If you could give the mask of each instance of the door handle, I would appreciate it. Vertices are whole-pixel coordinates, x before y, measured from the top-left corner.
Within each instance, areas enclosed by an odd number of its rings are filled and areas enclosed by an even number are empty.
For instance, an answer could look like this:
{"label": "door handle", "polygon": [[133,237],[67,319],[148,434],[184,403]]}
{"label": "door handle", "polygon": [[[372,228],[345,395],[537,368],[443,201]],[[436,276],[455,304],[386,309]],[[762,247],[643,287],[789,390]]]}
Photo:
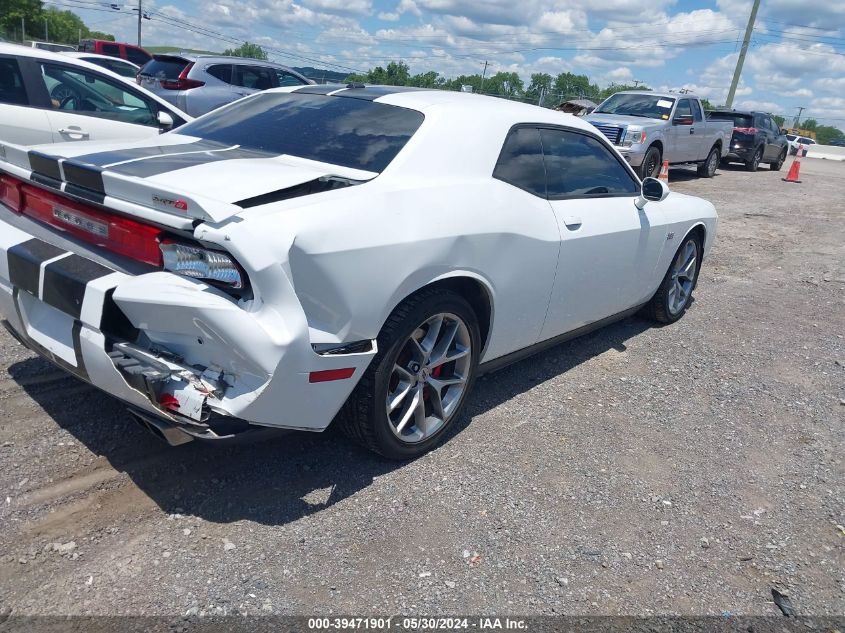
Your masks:
{"label": "door handle", "polygon": [[563,221],[567,228],[571,230],[576,230],[582,225],[582,221],[580,217],[576,216],[564,216]]}
{"label": "door handle", "polygon": [[90,138],[90,134],[75,126],[71,126],[67,128],[61,128],[57,131],[61,134],[73,137],[79,137],[78,140],[85,140]]}

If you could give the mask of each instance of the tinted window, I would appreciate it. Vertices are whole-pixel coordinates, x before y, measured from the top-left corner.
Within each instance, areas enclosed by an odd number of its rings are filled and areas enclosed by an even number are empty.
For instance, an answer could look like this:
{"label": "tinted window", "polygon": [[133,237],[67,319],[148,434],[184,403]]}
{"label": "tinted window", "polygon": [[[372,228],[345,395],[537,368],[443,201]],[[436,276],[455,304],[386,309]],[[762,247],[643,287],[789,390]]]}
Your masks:
{"label": "tinted window", "polygon": [[808,144],[814,143],[816,142],[811,139],[803,137],[799,137],[798,140],[799,143]]}
{"label": "tinted window", "polygon": [[120,57],[120,47],[115,44],[108,44],[104,43],[102,46],[102,54],[116,57]]}
{"label": "tinted window", "polygon": [[91,40],[82,40],[79,45],[78,50],[85,52],[95,52],[95,43]]}
{"label": "tinted window", "polygon": [[232,66],[228,64],[219,64],[210,66],[205,71],[212,76],[228,84],[231,84]]}
{"label": "tinted window", "polygon": [[130,78],[134,77],[137,73],[135,68],[125,63],[120,62],[117,58],[111,59],[107,59],[92,57],[90,58],[82,58],[86,61],[98,65],[118,74],[122,76]]}
{"label": "tinted window", "polygon": [[295,75],[281,70],[276,69],[275,73],[277,77],[278,86],[284,87],[285,86],[293,86],[302,85],[307,83]]}
{"label": "tinted window", "polygon": [[595,138],[579,133],[553,129],[542,129],[540,132],[546,169],[548,194],[549,198],[575,196],[637,195],[640,186],[611,151]]}
{"label": "tinted window", "polygon": [[28,105],[27,95],[17,61],[13,59],[5,58],[0,58],[0,103],[20,105]]}
{"label": "tinted window", "polygon": [[793,141],[797,138],[796,136],[791,134],[787,134],[786,136],[787,140],[792,141]]}
{"label": "tinted window", "polygon": [[175,80],[189,63],[187,60],[177,57],[160,56],[154,58],[144,65],[140,73],[141,74],[154,77],[160,79],[168,79]]}
{"label": "tinted window", "polygon": [[238,66],[235,66],[235,85],[258,90],[266,90],[274,87],[274,75],[270,68],[255,66]]}
{"label": "tinted window", "polygon": [[692,100],[691,103],[692,103],[693,113],[695,121],[703,121],[702,111],[699,102],[696,100]]}
{"label": "tinted window", "polygon": [[157,118],[151,104],[119,83],[94,72],[55,64],[42,63],[42,73],[45,84],[50,95],[52,109],[66,112],[129,123],[151,126],[158,126]]}
{"label": "tinted window", "polygon": [[391,162],[423,122],[423,114],[418,111],[360,99],[299,94],[266,93],[256,95],[237,104],[215,111],[179,129],[178,133],[277,154],[285,154],[357,169],[380,172]]}
{"label": "tinted window", "polygon": [[677,108],[674,116],[675,118],[692,117],[692,112],[689,99],[683,99],[678,102]]}
{"label": "tinted window", "polygon": [[151,56],[142,50],[134,47],[126,46],[125,49],[126,58],[130,61],[137,65],[142,66],[150,60]]}
{"label": "tinted window", "polygon": [[493,174],[494,177],[539,196],[546,197],[546,176],[542,153],[542,147],[538,130],[532,127],[521,127],[512,130],[506,139]]}
{"label": "tinted window", "polygon": [[751,127],[752,121],[750,115],[732,112],[721,112],[716,111],[708,113],[708,119],[713,120],[718,120],[731,121],[734,123],[734,127]]}

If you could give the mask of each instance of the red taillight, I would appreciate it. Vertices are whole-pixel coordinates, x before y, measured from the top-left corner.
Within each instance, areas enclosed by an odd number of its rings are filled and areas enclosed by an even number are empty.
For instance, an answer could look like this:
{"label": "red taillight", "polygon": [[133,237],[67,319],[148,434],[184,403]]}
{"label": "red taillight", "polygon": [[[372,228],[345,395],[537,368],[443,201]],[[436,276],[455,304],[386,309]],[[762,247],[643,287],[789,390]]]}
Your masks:
{"label": "red taillight", "polygon": [[162,257],[159,245],[162,232],[158,228],[86,205],[79,203],[29,185],[21,185],[23,214],[50,225],[82,240],[96,245],[118,254],[156,266],[162,266]]}
{"label": "red taillight", "polygon": [[185,67],[176,80],[166,79],[160,80],[160,86],[165,89],[172,90],[183,90],[200,87],[204,85],[204,82],[192,79],[188,79],[187,75],[193,66],[193,61]]}
{"label": "red taillight", "polygon": [[0,201],[14,212],[21,213],[22,201],[21,188],[23,184],[22,180],[3,174],[0,178]]}
{"label": "red taillight", "polygon": [[734,131],[737,132],[749,134],[756,134],[758,130],[754,127],[734,127]]}

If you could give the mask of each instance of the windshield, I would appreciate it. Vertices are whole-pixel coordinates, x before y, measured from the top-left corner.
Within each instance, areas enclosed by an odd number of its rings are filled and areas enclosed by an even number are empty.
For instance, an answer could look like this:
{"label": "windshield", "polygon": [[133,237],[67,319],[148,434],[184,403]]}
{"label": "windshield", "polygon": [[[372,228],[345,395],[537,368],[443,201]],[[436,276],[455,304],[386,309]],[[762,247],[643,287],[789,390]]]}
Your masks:
{"label": "windshield", "polygon": [[375,172],[382,172],[405,145],[423,122],[423,114],[418,111],[357,98],[291,93],[262,93],[211,113],[179,129],[177,133],[281,155],[289,155],[351,168]]}
{"label": "windshield", "polygon": [[594,113],[603,113],[661,119],[668,119],[676,99],[655,95],[633,94],[618,93],[610,97],[597,107]]}

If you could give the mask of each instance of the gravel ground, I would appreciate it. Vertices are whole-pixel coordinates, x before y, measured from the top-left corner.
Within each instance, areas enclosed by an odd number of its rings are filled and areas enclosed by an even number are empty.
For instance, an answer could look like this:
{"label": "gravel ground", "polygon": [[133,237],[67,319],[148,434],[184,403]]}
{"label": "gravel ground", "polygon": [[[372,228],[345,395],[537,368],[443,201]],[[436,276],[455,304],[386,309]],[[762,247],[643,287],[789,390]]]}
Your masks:
{"label": "gravel ground", "polygon": [[478,382],[467,414],[446,446],[410,464],[385,463],[334,434],[284,436],[262,444],[220,448],[195,443],[172,450],[130,422],[116,401],[52,368],[2,333],[0,387],[0,614],[212,614],[233,613],[330,614],[777,614],[770,589],[785,591],[800,614],[845,613],[843,426],[845,419],[845,194],[845,164],[804,159],[801,185],[782,183],[780,173],[723,169],[710,181],[681,170],[672,170],[672,188],[712,200],[721,214],[718,240],[703,270],[694,305],[679,323],[661,329],[635,317],[486,377]]}

